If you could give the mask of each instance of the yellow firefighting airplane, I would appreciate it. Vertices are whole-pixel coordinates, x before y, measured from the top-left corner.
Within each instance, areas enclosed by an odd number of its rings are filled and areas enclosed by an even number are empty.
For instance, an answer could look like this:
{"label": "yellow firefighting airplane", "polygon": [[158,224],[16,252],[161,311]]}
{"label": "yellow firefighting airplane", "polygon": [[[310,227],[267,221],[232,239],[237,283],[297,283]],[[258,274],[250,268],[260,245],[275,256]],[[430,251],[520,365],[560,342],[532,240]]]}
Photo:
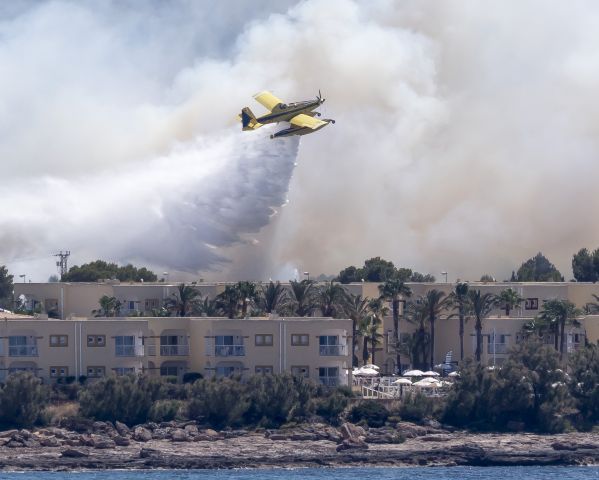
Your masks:
{"label": "yellow firefighting airplane", "polygon": [[255,100],[269,110],[269,113],[257,118],[248,107],[244,107],[240,116],[243,131],[258,129],[265,124],[272,123],[287,122],[291,124],[290,128],[281,130],[271,135],[271,138],[296,135],[303,135],[312,133],[335,121],[331,119],[317,119],[313,116],[320,116],[319,112],[312,111],[319,107],[325,100],[319,93],[315,100],[296,102],[286,104],[281,100],[268,91],[264,91],[254,96]]}

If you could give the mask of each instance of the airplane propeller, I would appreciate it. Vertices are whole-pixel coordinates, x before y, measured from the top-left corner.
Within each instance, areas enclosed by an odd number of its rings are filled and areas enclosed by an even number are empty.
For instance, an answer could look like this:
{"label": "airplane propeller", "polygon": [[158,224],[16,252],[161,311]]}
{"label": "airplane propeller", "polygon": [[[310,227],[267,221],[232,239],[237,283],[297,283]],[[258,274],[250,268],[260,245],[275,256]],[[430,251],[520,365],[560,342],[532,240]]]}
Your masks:
{"label": "airplane propeller", "polygon": [[324,103],[325,99],[323,99],[321,93],[320,88],[318,94],[317,99],[320,103]]}

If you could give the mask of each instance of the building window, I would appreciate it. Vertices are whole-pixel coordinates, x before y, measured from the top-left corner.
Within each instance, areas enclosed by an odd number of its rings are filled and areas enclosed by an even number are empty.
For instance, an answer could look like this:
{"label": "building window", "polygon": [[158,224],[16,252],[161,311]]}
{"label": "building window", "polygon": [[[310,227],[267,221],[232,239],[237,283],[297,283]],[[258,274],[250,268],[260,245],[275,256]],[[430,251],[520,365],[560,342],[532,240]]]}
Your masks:
{"label": "building window", "polygon": [[216,377],[220,378],[227,377],[240,373],[240,369],[239,367],[231,366],[217,366],[215,369]]}
{"label": "building window", "polygon": [[245,348],[243,344],[243,337],[239,336],[225,335],[215,336],[215,356],[225,357],[228,356],[245,356]]}
{"label": "building window", "polygon": [[9,336],[9,356],[25,356],[29,357],[38,355],[37,345],[35,337],[22,335],[20,336]]}
{"label": "building window", "polygon": [[273,346],[273,335],[271,334],[256,334],[255,337],[255,345],[258,346]]}
{"label": "building window", "polygon": [[172,376],[176,377],[179,375],[179,371],[180,367],[176,365],[162,365],[160,368],[160,375],[163,376]]}
{"label": "building window", "polygon": [[291,370],[292,375],[300,377],[309,378],[309,366],[293,366],[292,365]]}
{"label": "building window", "polygon": [[269,374],[269,375],[273,373],[273,367],[271,366],[256,366],[255,369],[255,373],[258,374]]}
{"label": "building window", "polygon": [[50,377],[53,378],[67,377],[68,375],[68,367],[66,366],[51,366],[49,369],[50,373]]}
{"label": "building window", "polygon": [[319,380],[323,385],[328,386],[335,387],[333,386],[338,386],[339,382],[339,371],[338,367],[319,367],[318,372],[319,370]]}
{"label": "building window", "polygon": [[525,301],[525,310],[538,310],[538,298],[527,298]]}
{"label": "building window", "polygon": [[135,367],[117,367],[113,369],[113,370],[117,376],[121,376],[131,374],[135,374]]}
{"label": "building window", "polygon": [[115,336],[115,356],[135,356],[135,337],[131,335],[127,336]]}
{"label": "building window", "polygon": [[309,344],[309,335],[307,334],[292,334],[291,337],[291,345],[294,346],[308,346]]}
{"label": "building window", "polygon": [[90,347],[104,347],[106,344],[106,336],[104,335],[88,335],[87,338],[87,346]]}
{"label": "building window", "polygon": [[68,346],[68,335],[50,335],[49,338],[49,343],[50,347],[64,347]]}
{"label": "building window", "polygon": [[341,355],[343,350],[342,345],[339,344],[339,336],[319,336],[319,354],[322,356],[334,356]]}
{"label": "building window", "polygon": [[88,366],[87,369],[87,376],[90,378],[100,378],[105,376],[105,367],[103,366]]}
{"label": "building window", "polygon": [[149,311],[160,308],[160,304],[159,299],[146,299],[145,302],[145,311]]}

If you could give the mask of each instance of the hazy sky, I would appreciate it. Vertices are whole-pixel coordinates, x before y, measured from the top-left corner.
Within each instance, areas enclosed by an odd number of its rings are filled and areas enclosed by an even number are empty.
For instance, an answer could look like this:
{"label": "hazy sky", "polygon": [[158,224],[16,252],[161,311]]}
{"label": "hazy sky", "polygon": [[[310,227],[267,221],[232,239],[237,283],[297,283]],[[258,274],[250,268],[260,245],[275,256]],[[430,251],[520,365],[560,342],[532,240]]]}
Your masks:
{"label": "hazy sky", "polygon": [[[163,271],[183,271],[206,278],[289,278],[295,270],[332,273],[376,255],[423,272],[449,271],[449,278],[476,279],[484,272],[503,278],[540,249],[569,277],[571,255],[581,247],[599,248],[599,228],[592,217],[599,201],[594,186],[599,168],[599,105],[593,94],[599,79],[599,3],[588,1],[391,1],[186,1],[164,2],[81,1],[7,2],[0,4],[0,259],[13,272],[43,282],[55,269],[51,253],[70,248],[72,264],[100,258],[122,262],[133,261]],[[263,112],[250,96],[266,88],[288,101],[311,98],[321,89],[327,99],[322,111],[338,123],[301,139],[270,141],[267,132],[241,132],[235,118],[242,105]]]}

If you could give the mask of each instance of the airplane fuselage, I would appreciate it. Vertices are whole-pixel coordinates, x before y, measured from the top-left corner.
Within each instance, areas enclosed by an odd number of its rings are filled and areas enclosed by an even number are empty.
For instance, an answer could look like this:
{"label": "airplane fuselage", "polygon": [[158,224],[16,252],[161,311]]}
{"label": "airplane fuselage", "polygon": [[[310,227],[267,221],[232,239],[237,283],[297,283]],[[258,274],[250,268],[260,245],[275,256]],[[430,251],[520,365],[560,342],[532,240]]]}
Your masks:
{"label": "airplane fuselage", "polygon": [[304,113],[309,114],[323,103],[323,100],[316,100],[314,101],[305,101],[286,104],[278,104],[273,110],[273,111],[256,119],[259,123],[264,124],[283,122],[283,121],[288,122],[297,115]]}

